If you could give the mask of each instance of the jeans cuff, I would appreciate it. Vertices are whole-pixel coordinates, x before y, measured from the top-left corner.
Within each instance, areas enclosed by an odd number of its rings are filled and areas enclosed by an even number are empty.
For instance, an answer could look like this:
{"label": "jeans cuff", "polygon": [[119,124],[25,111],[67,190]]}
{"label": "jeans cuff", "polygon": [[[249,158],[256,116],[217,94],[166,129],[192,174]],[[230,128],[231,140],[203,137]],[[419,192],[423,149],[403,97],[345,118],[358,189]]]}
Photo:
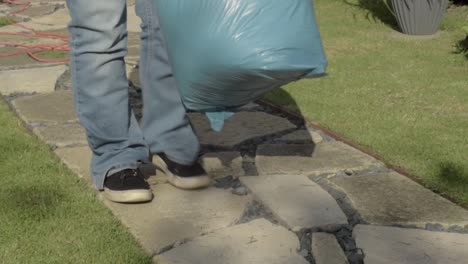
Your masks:
{"label": "jeans cuff", "polygon": [[103,190],[104,188],[104,182],[106,177],[113,174],[126,169],[136,169],[143,163],[140,161],[136,161],[138,162],[133,162],[117,164],[110,166],[110,168],[103,174],[97,174],[93,173],[95,177],[93,177],[95,185],[98,190]]}

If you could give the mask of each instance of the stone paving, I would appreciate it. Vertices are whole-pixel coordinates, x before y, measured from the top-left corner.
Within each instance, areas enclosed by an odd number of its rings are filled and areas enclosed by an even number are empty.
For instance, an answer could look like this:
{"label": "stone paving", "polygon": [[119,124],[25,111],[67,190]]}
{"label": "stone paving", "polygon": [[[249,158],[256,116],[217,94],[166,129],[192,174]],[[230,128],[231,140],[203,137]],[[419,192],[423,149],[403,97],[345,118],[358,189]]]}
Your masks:
{"label": "stone paving", "polygon": [[[146,204],[130,205],[117,204],[101,199],[126,226],[156,263],[228,263],[232,264],[257,263],[319,264],[358,263],[458,263],[467,263],[468,229],[468,212],[409,179],[385,167],[383,163],[341,142],[334,140],[321,131],[309,128],[302,120],[284,115],[260,104],[250,104],[228,121],[224,130],[218,134],[210,130],[206,118],[197,113],[189,113],[190,118],[203,146],[202,164],[213,178],[213,186],[206,190],[192,191],[177,190],[168,184],[163,173],[150,166],[143,168],[155,195],[154,201]],[[0,58],[0,93],[18,115],[38,138],[50,146],[56,155],[78,176],[91,185],[89,166],[91,152],[86,143],[86,136],[74,110],[67,64],[41,64],[21,55],[19,58]],[[69,19],[64,1],[49,2],[34,0],[31,8],[16,19],[38,30],[63,32]],[[133,1],[129,1],[129,54],[127,58],[131,103],[137,114],[141,118],[141,105],[138,75],[138,42],[139,20],[135,15]],[[4,14],[13,7],[0,3],[0,12]],[[6,26],[1,31],[19,30],[11,26]],[[10,41],[21,41],[16,36]]]}

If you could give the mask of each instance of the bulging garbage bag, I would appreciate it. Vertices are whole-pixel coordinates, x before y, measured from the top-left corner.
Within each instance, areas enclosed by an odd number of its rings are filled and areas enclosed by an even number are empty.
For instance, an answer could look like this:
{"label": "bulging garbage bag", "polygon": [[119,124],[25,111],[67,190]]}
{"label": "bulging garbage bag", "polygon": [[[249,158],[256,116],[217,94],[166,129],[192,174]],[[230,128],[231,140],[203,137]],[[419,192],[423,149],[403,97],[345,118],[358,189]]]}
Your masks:
{"label": "bulging garbage bag", "polygon": [[212,113],[208,117],[216,117],[216,130],[223,126],[218,117],[231,115],[224,113],[256,100],[271,90],[293,81],[308,77],[320,76],[324,74],[327,63],[317,25],[312,0],[154,0],[160,24],[178,87],[185,107],[190,110]]}

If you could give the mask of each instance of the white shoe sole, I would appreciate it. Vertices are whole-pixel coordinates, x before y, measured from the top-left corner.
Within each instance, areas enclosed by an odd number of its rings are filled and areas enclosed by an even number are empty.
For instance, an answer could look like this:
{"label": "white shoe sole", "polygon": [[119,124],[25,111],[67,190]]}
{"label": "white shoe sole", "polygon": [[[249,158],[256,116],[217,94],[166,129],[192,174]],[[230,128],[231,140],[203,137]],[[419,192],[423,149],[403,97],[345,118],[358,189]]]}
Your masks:
{"label": "white shoe sole", "polygon": [[155,155],[153,158],[153,163],[165,173],[167,177],[169,183],[176,187],[181,189],[188,190],[199,189],[207,187],[211,184],[211,178],[207,175],[191,177],[182,177],[174,175],[168,168],[167,165],[159,156]]}
{"label": "white shoe sole", "polygon": [[104,191],[103,195],[109,200],[114,202],[123,203],[137,203],[148,202],[152,200],[153,196],[151,190],[136,190],[120,191],[116,191],[105,188],[104,187]]}

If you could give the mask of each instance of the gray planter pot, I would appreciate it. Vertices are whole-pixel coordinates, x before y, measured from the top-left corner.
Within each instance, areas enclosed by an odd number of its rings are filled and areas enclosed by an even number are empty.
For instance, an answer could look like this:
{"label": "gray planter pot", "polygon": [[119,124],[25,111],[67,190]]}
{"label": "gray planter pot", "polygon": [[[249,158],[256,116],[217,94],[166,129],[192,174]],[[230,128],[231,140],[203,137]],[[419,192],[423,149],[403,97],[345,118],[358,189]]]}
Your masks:
{"label": "gray planter pot", "polygon": [[443,15],[444,15],[448,5],[448,0],[389,0],[399,25],[403,33],[413,35],[431,35],[436,33],[439,28]]}

